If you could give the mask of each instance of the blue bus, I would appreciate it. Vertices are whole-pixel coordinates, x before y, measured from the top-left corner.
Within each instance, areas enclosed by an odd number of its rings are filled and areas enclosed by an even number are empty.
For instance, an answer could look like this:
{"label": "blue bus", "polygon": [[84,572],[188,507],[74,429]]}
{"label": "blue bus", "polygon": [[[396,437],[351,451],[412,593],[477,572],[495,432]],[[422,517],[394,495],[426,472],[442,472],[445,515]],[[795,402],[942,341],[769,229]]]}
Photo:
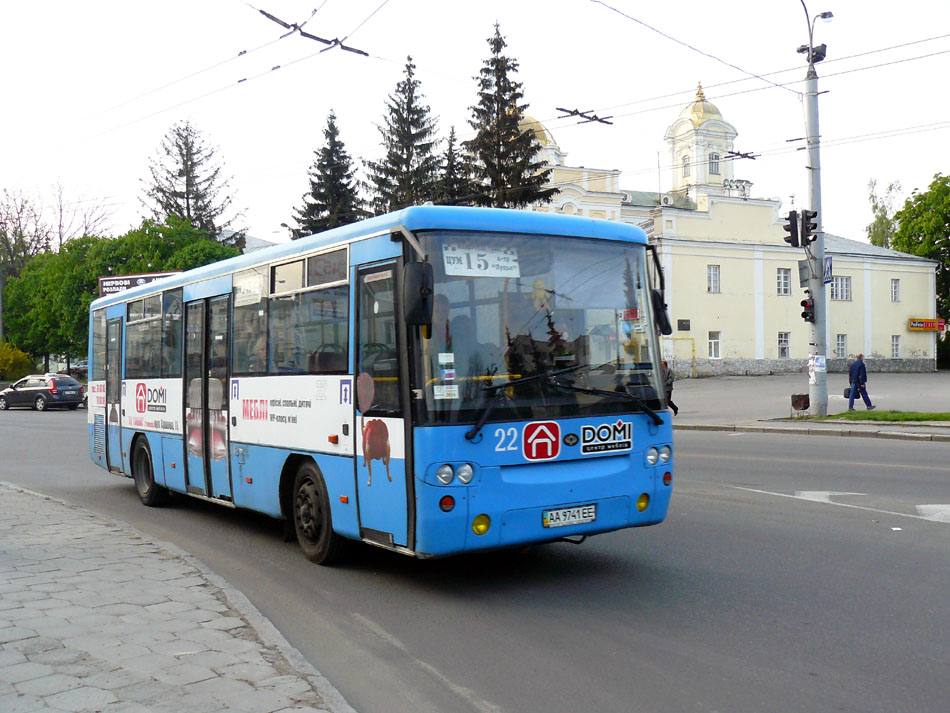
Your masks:
{"label": "blue bus", "polygon": [[528,211],[419,205],[171,276],[93,301],[90,312],[88,432],[91,459],[109,472],[131,478],[144,505],[158,506],[173,492],[279,518],[289,539],[296,537],[307,558],[323,565],[336,561],[354,540],[421,558],[563,540],[577,542],[597,533],[660,523],[667,513],[672,487],[672,424],[664,393],[658,333],[670,333],[658,258],[642,229],[621,223]]}

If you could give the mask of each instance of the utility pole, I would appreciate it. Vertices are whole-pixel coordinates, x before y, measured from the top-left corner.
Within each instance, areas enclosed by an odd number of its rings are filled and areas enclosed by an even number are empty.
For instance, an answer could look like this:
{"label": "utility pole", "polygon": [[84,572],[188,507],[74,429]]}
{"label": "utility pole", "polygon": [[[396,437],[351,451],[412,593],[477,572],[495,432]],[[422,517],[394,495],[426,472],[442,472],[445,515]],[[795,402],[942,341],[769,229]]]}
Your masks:
{"label": "utility pole", "polygon": [[[814,416],[827,416],[828,399],[827,388],[827,339],[828,307],[825,295],[824,274],[825,241],[822,225],[821,196],[819,117],[818,104],[818,78],[814,65],[825,57],[826,45],[815,47],[813,41],[814,23],[819,18],[829,21],[833,16],[831,12],[822,12],[810,18],[805,2],[801,0],[809,32],[809,44],[798,48],[798,53],[807,53],[808,67],[805,86],[806,132],[809,185],[809,200],[815,223],[813,230],[806,229],[805,223],[807,219],[803,210],[801,240],[810,262],[809,293],[814,305],[814,317],[812,323],[809,362],[809,412]],[[806,233],[811,233],[807,240]]]}

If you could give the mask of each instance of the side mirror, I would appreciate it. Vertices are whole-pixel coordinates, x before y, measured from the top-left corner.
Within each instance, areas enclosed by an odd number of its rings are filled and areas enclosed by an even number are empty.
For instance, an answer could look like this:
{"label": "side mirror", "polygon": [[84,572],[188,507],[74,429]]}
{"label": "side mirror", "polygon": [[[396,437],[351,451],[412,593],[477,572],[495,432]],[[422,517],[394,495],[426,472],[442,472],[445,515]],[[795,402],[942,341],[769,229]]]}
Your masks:
{"label": "side mirror", "polygon": [[432,264],[426,262],[410,262],[404,265],[403,280],[403,301],[406,324],[419,326],[431,324],[433,308],[434,280]]}
{"label": "side mirror", "polygon": [[653,309],[658,328],[663,335],[667,336],[672,334],[672,328],[667,311],[667,307],[663,299],[663,295],[658,289],[652,289],[652,297]]}

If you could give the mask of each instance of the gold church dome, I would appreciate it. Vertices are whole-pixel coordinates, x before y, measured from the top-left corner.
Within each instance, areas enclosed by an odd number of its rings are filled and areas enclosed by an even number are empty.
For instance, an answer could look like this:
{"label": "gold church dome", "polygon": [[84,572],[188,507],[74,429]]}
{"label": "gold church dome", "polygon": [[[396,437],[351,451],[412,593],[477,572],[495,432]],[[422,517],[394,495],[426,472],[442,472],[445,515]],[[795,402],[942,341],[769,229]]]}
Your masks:
{"label": "gold church dome", "polygon": [[697,90],[695,101],[684,108],[680,114],[680,118],[689,118],[692,122],[697,127],[706,121],[712,119],[724,120],[717,107],[706,99],[700,83]]}
{"label": "gold church dome", "polygon": [[523,114],[523,118],[519,123],[519,130],[523,133],[529,131],[533,131],[538,142],[543,146],[556,145],[552,135],[540,122],[527,114]]}

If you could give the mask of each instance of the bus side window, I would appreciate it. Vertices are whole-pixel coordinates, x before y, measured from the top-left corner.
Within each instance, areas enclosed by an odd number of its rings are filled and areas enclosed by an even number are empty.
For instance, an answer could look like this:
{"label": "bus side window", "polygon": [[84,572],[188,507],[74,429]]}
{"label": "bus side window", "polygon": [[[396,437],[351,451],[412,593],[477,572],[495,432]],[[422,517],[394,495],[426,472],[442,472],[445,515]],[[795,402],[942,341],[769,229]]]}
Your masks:
{"label": "bus side window", "polygon": [[372,410],[379,410],[390,416],[399,414],[399,371],[396,322],[396,297],[392,268],[361,275],[359,283],[359,359],[358,372],[370,374],[374,383],[374,396]]}

